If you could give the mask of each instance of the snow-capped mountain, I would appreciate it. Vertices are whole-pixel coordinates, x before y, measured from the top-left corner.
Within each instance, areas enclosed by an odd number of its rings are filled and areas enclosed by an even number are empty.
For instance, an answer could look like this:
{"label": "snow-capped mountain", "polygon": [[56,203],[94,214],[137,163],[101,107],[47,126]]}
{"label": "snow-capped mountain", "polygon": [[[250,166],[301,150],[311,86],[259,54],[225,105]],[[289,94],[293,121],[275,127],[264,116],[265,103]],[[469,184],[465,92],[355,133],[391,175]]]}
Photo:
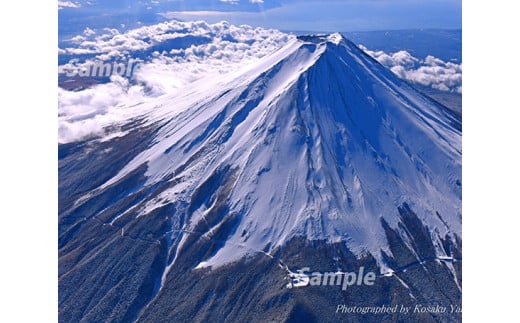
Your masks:
{"label": "snow-capped mountain", "polygon": [[[217,79],[201,79],[173,94],[126,107],[130,111],[140,111],[110,137],[60,145],[60,320],[94,321],[109,317],[109,321],[203,320],[212,317],[217,321],[254,319],[264,318],[280,321],[330,321],[335,312],[326,313],[309,305],[311,300],[335,308],[340,302],[366,302],[367,286],[344,293],[340,290],[310,289],[290,292],[283,288],[285,271],[305,267],[334,271],[364,265],[381,274],[374,290],[375,303],[410,304],[430,300],[445,304],[460,304],[460,265],[461,233],[461,120],[449,110],[420,94],[339,34],[291,37],[281,49],[253,63]],[[433,320],[431,313],[416,313],[415,319]],[[446,318],[457,321],[457,313]]]}

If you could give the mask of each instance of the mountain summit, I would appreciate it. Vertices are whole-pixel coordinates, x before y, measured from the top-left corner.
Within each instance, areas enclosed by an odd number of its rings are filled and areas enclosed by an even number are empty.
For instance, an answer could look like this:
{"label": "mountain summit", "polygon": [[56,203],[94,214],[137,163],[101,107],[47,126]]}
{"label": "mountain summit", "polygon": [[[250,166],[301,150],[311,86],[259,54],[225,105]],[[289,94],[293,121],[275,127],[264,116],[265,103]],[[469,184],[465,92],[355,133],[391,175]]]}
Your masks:
{"label": "mountain summit", "polygon": [[[431,297],[441,303],[460,303],[460,265],[452,261],[461,257],[461,119],[430,98],[423,96],[339,34],[300,36],[288,42],[284,47],[254,64],[216,80],[201,80],[180,92],[142,104],[144,113],[123,126],[123,133],[109,140],[96,140],[60,145],[60,320],[98,320],[108,314],[116,320],[156,321],[160,318],[205,317],[235,320],[255,319],[265,304],[267,317],[289,321],[304,317],[326,322],[332,313],[317,316],[307,302],[317,296],[318,303],[327,301],[313,290],[290,293],[282,288],[284,270],[307,267],[331,271],[364,265],[379,273],[377,302],[412,303]],[[410,274],[396,275],[416,263],[418,268]],[[350,293],[351,300],[363,299],[361,290]],[[234,310],[229,303],[244,299]],[[259,282],[274,289],[262,290]],[[449,291],[441,291],[439,285],[449,286]],[[339,298],[342,290],[330,290]],[[267,274],[261,277],[259,267]]]}

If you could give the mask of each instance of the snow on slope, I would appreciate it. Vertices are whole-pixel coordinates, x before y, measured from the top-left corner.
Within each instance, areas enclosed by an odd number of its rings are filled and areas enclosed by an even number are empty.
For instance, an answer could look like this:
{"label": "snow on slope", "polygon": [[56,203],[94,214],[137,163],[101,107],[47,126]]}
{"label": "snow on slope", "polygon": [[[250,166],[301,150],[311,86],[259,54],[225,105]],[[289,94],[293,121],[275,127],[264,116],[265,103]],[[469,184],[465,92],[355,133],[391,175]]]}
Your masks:
{"label": "snow on slope", "polygon": [[[438,247],[439,257],[444,255],[439,240],[447,235],[461,236],[461,134],[458,121],[439,106],[419,94],[339,34],[330,36],[313,36],[290,39],[284,47],[256,63],[228,74],[217,80],[200,80],[181,93],[162,97],[141,105],[148,124],[157,123],[161,125],[152,145],[124,167],[119,174],[79,200],[78,204],[114,184],[142,165],[147,165],[147,186],[168,178],[172,186],[145,205],[138,205],[140,218],[157,208],[181,201],[189,202],[204,183],[216,178],[217,186],[225,181],[230,190],[225,200],[229,213],[239,218],[238,223],[218,252],[198,266],[218,266],[237,259],[255,250],[271,251],[297,235],[332,242],[345,241],[350,249],[359,255],[369,252],[383,265],[381,251],[391,255],[380,218],[396,228],[399,220],[397,208],[406,202],[429,228],[434,242]],[[208,196],[206,201],[196,204],[196,209],[186,209],[189,225],[183,229],[187,232],[196,228],[217,205],[217,198]],[[216,223],[204,236],[209,237],[222,223]]]}

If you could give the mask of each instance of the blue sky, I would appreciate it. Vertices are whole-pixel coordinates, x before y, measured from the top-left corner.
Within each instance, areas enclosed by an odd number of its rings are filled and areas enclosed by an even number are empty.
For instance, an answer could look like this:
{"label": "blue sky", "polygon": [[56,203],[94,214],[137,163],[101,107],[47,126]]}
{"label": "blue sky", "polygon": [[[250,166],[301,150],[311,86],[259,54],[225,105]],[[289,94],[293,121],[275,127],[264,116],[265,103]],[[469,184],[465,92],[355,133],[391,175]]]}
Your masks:
{"label": "blue sky", "polygon": [[[109,19],[107,16],[120,14],[129,15],[146,23],[161,17],[174,18],[185,20],[203,20],[212,23],[224,20],[234,24],[245,24],[291,31],[357,31],[434,28],[449,29],[462,29],[462,0],[297,0],[133,0],[77,0],[72,2],[80,6],[76,8],[66,7],[59,11],[62,18],[69,17],[78,22],[79,15],[88,15],[94,19],[102,15]],[[61,21],[68,23],[67,19]]]}
{"label": "blue sky", "polygon": [[460,0],[327,0],[323,1],[309,0],[241,0],[187,1],[177,0],[170,3],[167,17],[172,17],[184,19],[203,19],[209,22],[216,22],[224,19],[235,24],[249,24],[254,26],[271,27],[286,30],[346,31],[427,28],[461,28],[462,5]]}

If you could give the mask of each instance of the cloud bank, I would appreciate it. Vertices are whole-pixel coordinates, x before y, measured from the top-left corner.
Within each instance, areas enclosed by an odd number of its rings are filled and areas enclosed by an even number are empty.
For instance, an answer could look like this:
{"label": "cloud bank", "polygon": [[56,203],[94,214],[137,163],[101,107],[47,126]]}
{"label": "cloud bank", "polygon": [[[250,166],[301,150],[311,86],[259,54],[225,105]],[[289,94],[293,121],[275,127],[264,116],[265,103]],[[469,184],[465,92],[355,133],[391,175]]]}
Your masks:
{"label": "cloud bank", "polygon": [[360,48],[390,70],[400,78],[408,81],[443,91],[462,93],[462,64],[457,64],[450,62],[446,62],[438,58],[432,56],[428,56],[423,60],[416,58],[406,51],[400,51],[388,54],[382,51],[372,51],[361,45]]}
{"label": "cloud bank", "polygon": [[145,26],[122,33],[115,29],[94,30],[87,28],[83,34],[70,38],[70,47],[59,48],[59,54],[70,59],[58,68],[63,77],[67,71],[81,69],[99,62],[139,61],[139,68],[134,71],[130,79],[115,75],[110,78],[110,82],[98,85],[79,91],[68,91],[62,88],[58,89],[59,131],[59,143],[65,143],[100,136],[108,136],[107,127],[117,132],[117,125],[140,111],[128,107],[155,97],[173,93],[187,84],[205,77],[216,77],[233,71],[255,61],[280,48],[290,40],[293,36],[274,30],[241,26],[237,27],[224,22],[209,24],[202,21],[190,22],[172,21],[149,26]]}

